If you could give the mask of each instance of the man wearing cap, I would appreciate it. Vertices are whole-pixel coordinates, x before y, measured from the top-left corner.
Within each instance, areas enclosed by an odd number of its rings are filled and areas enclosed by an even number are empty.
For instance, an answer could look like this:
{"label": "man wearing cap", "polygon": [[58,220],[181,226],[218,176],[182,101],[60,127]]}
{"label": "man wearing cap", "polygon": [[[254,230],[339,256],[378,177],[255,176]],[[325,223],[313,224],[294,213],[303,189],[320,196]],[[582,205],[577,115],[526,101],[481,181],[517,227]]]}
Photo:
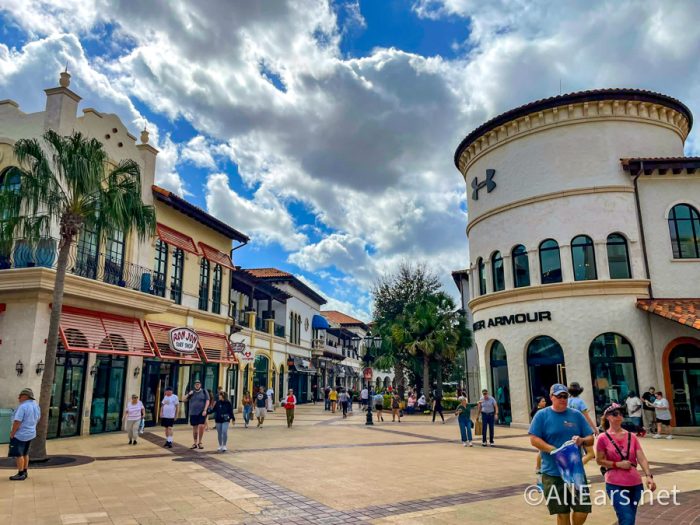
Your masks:
{"label": "man wearing cap", "polygon": [[172,448],[173,438],[173,428],[176,417],[179,400],[177,395],[173,394],[173,388],[169,386],[165,388],[165,393],[161,405],[161,425],[164,427],[166,440],[164,447],[168,448]]}
{"label": "man wearing cap", "polygon": [[531,445],[540,451],[542,462],[542,480],[545,499],[550,515],[557,515],[557,525],[582,525],[591,511],[590,495],[582,491],[568,492],[551,452],[571,440],[578,446],[592,446],[594,441],[593,430],[581,412],[567,407],[569,394],[567,386],[555,383],[550,389],[551,406],[540,410],[535,414],[529,430]]}
{"label": "man wearing cap", "polygon": [[187,393],[185,400],[189,402],[188,411],[189,418],[193,431],[193,438],[194,442],[191,449],[203,449],[202,439],[205,427],[207,411],[210,401],[208,392],[201,387],[201,381],[197,379],[194,384],[194,389]]}
{"label": "man wearing cap", "polygon": [[15,481],[21,481],[27,479],[28,476],[27,471],[29,463],[29,449],[31,441],[36,437],[36,427],[40,417],[40,409],[35,400],[33,392],[30,388],[25,388],[20,393],[18,397],[19,401],[19,405],[14,413],[12,427],[10,433],[10,438],[9,457],[15,457],[18,473],[8,479]]}

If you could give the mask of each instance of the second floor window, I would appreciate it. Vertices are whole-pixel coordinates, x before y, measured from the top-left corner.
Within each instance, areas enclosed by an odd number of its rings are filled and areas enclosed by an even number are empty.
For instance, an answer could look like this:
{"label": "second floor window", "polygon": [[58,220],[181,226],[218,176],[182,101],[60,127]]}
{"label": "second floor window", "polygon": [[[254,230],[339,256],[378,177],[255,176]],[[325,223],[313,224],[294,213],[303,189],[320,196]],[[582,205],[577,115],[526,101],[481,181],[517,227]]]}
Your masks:
{"label": "second floor window", "polygon": [[626,279],[631,278],[630,264],[626,240],[621,234],[610,234],[607,239],[607,249],[609,273],[611,279]]}
{"label": "second floor window", "polygon": [[674,259],[696,258],[700,258],[700,215],[697,209],[690,205],[686,204],[678,204],[670,210],[668,221]]}
{"label": "second floor window", "polygon": [[571,243],[572,259],[575,281],[593,280],[597,279],[597,274],[594,248],[594,244],[591,238],[585,235],[581,235],[574,238]]}
{"label": "second floor window", "polygon": [[98,261],[98,236],[96,231],[85,227],[81,233],[78,243],[76,257],[76,264],[73,273],[80,276],[94,279],[97,277]]}
{"label": "second floor window", "polygon": [[221,311],[222,280],[222,268],[220,264],[216,264],[214,268],[212,286],[212,312],[218,315]]}
{"label": "second floor window", "polygon": [[168,260],[168,245],[159,238],[157,238],[155,246],[155,254],[153,278],[153,294],[165,298],[166,282],[166,276]]}
{"label": "second floor window", "polygon": [[483,259],[479,258],[477,261],[478,274],[479,290],[479,295],[485,295],[487,290],[486,288],[485,267]]}
{"label": "second floor window", "polygon": [[562,282],[562,276],[560,255],[558,243],[554,239],[549,239],[541,242],[539,249],[541,280],[541,284],[546,284]]}
{"label": "second floor window", "polygon": [[491,261],[493,276],[492,274],[493,288],[493,292],[504,290],[505,288],[505,280],[504,275],[503,260],[500,252],[495,252],[492,256]]}
{"label": "second floor window", "polygon": [[108,236],[106,246],[104,274],[104,281],[108,283],[117,285],[122,280],[124,261],[125,241],[123,232],[116,231]]}
{"label": "second floor window", "polygon": [[172,262],[171,285],[171,299],[177,304],[182,304],[182,287],[184,263],[184,253],[182,249],[176,248],[173,252]]}
{"label": "second floor window", "polygon": [[210,269],[210,264],[208,260],[203,257],[200,264],[199,289],[199,299],[198,308],[204,311],[208,311],[209,293]]}
{"label": "second floor window", "polygon": [[512,251],[513,278],[514,282],[514,288],[525,287],[530,285],[529,262],[527,249],[522,245],[517,245]]}

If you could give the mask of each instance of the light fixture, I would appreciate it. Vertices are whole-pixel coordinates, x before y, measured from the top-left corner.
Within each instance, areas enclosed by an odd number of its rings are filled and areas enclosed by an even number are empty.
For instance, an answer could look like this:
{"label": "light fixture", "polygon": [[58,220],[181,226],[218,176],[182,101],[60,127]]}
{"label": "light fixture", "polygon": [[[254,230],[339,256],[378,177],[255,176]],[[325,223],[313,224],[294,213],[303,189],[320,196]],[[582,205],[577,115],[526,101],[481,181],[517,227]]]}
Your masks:
{"label": "light fixture", "polygon": [[134,378],[138,377],[140,373],[140,369],[138,366],[134,368],[133,374]]}
{"label": "light fixture", "polygon": [[24,370],[24,366],[21,360],[16,363],[15,369],[17,373],[17,376],[23,375],[22,374]]}
{"label": "light fixture", "polygon": [[97,363],[94,363],[90,369],[90,375],[93,376],[97,373],[98,367]]}
{"label": "light fixture", "polygon": [[44,371],[45,367],[43,360],[36,365],[36,374],[39,375]]}

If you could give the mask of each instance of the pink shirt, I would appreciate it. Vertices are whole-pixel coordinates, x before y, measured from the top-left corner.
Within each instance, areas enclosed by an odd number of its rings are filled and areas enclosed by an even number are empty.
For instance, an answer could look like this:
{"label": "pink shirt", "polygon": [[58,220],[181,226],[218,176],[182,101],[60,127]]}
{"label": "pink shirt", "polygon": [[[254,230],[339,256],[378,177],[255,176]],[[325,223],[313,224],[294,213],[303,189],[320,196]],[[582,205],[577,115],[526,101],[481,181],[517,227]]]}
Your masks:
{"label": "pink shirt", "polygon": [[[616,468],[608,470],[605,475],[605,479],[606,483],[627,487],[636,486],[642,484],[641,476],[638,470],[634,466],[628,470]],[[627,450],[628,437],[626,433],[621,439],[615,439],[610,433],[610,436],[615,442],[622,453],[633,465],[637,465],[637,455],[640,445],[636,435],[631,434],[630,449],[629,454]],[[601,433],[596,443],[596,453],[603,453],[608,461],[620,462],[622,459],[615,447],[604,433]]]}

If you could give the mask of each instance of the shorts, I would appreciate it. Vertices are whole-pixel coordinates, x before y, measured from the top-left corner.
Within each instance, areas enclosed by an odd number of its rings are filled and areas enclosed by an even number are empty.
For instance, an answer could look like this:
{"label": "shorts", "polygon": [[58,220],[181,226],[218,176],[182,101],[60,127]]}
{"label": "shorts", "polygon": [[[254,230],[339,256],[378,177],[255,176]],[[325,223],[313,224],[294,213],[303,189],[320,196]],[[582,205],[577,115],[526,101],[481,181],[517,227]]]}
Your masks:
{"label": "shorts", "polygon": [[543,473],[542,477],[544,500],[547,504],[550,515],[563,514],[568,514],[571,512],[590,513],[592,509],[588,487],[584,488],[584,492],[580,493],[566,486],[562,478],[558,476],[552,476]]}
{"label": "shorts", "polygon": [[671,424],[671,419],[662,419],[657,417],[656,420],[657,422],[667,426],[670,426]]}
{"label": "shorts", "polygon": [[255,417],[258,418],[264,418],[267,412],[266,408],[264,407],[256,407],[255,410]]}
{"label": "shorts", "polygon": [[375,410],[378,411],[382,411],[383,409],[383,404],[375,404]]}
{"label": "shorts", "polygon": [[161,426],[166,427],[173,427],[175,422],[175,419],[173,418],[161,418]]}
{"label": "shorts", "polygon": [[11,438],[9,445],[8,457],[20,457],[27,456],[29,452],[30,444],[32,440],[24,441],[20,440],[16,438]]}
{"label": "shorts", "polygon": [[196,426],[205,424],[206,418],[206,416],[200,414],[196,414],[194,415],[190,415],[190,425],[192,426]]}

